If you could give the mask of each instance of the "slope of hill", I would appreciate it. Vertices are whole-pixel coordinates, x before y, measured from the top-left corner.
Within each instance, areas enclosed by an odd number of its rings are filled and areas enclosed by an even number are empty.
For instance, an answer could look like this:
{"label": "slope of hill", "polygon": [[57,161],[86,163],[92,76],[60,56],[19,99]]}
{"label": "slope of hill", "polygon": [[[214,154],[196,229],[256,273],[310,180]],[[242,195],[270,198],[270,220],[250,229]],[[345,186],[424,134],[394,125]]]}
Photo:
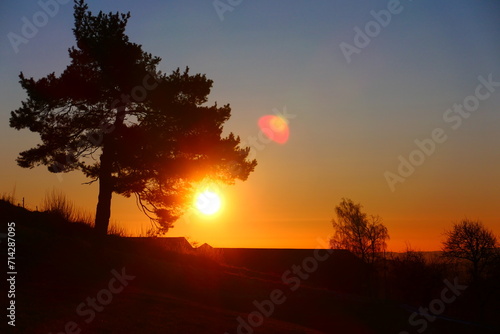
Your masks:
{"label": "slope of hill", "polygon": [[396,304],[371,301],[360,293],[363,288],[363,266],[348,253],[334,253],[314,269],[310,258],[314,258],[314,250],[223,250],[225,261],[191,253],[180,253],[165,249],[159,241],[137,240],[112,236],[98,239],[87,225],[64,222],[51,214],[28,211],[1,201],[0,212],[3,226],[12,221],[16,222],[16,294],[15,327],[8,326],[8,333],[262,333],[397,333],[407,326],[408,314]]}

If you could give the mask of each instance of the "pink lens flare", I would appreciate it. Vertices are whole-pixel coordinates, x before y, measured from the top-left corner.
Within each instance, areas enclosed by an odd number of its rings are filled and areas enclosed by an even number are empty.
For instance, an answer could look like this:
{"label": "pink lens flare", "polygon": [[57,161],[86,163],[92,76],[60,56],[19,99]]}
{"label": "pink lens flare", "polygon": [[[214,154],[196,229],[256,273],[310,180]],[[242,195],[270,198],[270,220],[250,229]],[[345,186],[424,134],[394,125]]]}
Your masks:
{"label": "pink lens flare", "polygon": [[274,141],[280,144],[286,143],[289,137],[289,129],[287,121],[283,118],[275,115],[267,115],[259,118],[258,124],[261,130],[269,139]]}

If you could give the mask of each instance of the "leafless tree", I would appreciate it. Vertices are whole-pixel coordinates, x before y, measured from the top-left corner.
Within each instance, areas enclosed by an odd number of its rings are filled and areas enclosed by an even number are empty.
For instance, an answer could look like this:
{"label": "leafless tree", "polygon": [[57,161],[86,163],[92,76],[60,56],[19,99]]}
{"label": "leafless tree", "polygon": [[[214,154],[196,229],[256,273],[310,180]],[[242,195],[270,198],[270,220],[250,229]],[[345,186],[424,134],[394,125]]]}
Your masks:
{"label": "leafless tree", "polygon": [[376,216],[368,216],[361,211],[361,204],[356,204],[350,199],[343,198],[341,202],[335,209],[337,220],[333,219],[332,224],[335,231],[334,235],[330,241],[331,247],[335,249],[347,249],[359,257],[366,263],[372,264],[386,248],[386,241],[389,237],[388,230],[382,223],[380,217]]}
{"label": "leafless tree", "polygon": [[488,264],[495,258],[498,244],[496,236],[489,230],[485,228],[482,222],[465,219],[458,223],[455,223],[452,229],[445,232],[446,240],[443,241],[443,255],[448,258],[459,259],[470,261],[472,265],[472,276],[473,280],[477,280],[481,275]]}

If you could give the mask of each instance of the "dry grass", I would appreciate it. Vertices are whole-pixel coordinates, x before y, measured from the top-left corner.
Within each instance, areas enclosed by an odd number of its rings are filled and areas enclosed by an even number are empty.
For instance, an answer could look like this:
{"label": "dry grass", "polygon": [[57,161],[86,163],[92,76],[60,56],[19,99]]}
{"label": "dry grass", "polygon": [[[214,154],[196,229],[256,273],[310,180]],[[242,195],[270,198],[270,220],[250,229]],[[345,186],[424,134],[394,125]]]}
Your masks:
{"label": "dry grass", "polygon": [[14,186],[13,191],[9,193],[5,192],[0,195],[0,200],[7,202],[13,205],[17,205],[16,200],[16,186]]}
{"label": "dry grass", "polygon": [[153,238],[160,237],[165,233],[160,232],[157,227],[156,227],[153,225],[146,229],[141,225],[141,232],[137,235],[132,235],[135,237],[148,237]]}
{"label": "dry grass", "polygon": [[[94,214],[79,208],[63,193],[54,189],[50,192],[47,192],[45,196],[41,207],[42,211],[49,212],[58,216],[71,223],[82,223],[94,227]],[[115,221],[111,221],[108,230],[108,234],[122,237],[127,235],[124,229]]]}
{"label": "dry grass", "polygon": [[75,207],[74,203],[69,200],[63,193],[54,189],[50,192],[46,193],[41,207],[42,211],[51,213],[55,214],[68,221],[73,222],[79,221],[82,222],[87,223],[88,216],[83,212]]}
{"label": "dry grass", "polygon": [[[120,226],[119,225],[116,221],[112,220],[109,225],[108,230],[108,235],[112,235],[116,236],[125,237],[129,236],[126,232],[124,228]],[[92,226],[94,225],[92,221]]]}

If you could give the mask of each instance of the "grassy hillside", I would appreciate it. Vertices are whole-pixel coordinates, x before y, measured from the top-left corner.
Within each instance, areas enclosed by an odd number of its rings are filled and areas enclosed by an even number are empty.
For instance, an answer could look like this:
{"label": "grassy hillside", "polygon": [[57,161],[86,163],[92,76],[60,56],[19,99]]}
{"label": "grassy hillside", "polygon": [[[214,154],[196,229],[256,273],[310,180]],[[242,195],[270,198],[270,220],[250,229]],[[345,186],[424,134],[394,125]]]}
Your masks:
{"label": "grassy hillside", "polygon": [[[313,255],[313,250],[223,250],[221,256],[212,257],[194,252],[179,253],[166,249],[158,242],[113,236],[98,239],[88,225],[68,222],[54,214],[29,211],[2,201],[0,205],[0,216],[3,226],[12,221],[16,222],[16,326],[7,328],[9,333],[88,333],[345,333],[397,333],[408,328],[408,312],[397,303],[377,301],[366,294],[365,268],[352,255],[341,252],[334,253],[304,279],[293,273],[293,265],[303,265],[304,259]],[[460,325],[437,320],[432,326],[447,330],[434,333],[475,333]],[[3,252],[6,245],[1,242]]]}

